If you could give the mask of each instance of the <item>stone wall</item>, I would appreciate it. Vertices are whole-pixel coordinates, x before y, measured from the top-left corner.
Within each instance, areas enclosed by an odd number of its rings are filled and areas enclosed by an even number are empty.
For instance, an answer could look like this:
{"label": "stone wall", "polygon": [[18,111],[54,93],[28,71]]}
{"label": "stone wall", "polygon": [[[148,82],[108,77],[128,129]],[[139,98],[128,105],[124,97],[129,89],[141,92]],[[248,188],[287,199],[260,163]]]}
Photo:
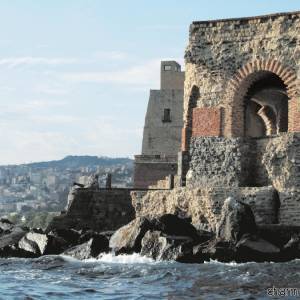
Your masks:
{"label": "stone wall", "polygon": [[177,156],[170,156],[164,157],[158,156],[143,155],[139,156],[135,156],[134,167],[134,188],[139,189],[147,188],[150,186],[156,185],[157,181],[162,180],[170,174],[177,175]]}
{"label": "stone wall", "polygon": [[131,190],[127,189],[103,189],[97,190],[85,189],[77,189],[74,195],[74,200],[66,213],[54,218],[48,229],[49,231],[53,228],[74,228],[79,230],[89,228],[98,231],[115,230],[128,223],[134,218],[135,214],[131,202],[131,198],[130,194]]}
{"label": "stone wall", "polygon": [[190,157],[189,170],[186,176],[186,185],[189,187],[201,186],[199,187],[218,186],[247,186],[247,183],[250,165],[249,155],[250,149],[250,144],[244,138],[236,138],[206,137],[193,137],[191,141],[190,150]]}
{"label": "stone wall", "polygon": [[[289,131],[299,131],[300,125],[299,116],[300,100],[300,43],[298,38],[300,26],[300,13],[295,11],[290,13],[247,18],[197,22],[193,22],[190,27],[189,42],[185,56],[186,65],[185,70],[184,127],[188,129],[190,123],[191,109],[190,101],[196,101],[196,107],[223,107],[225,112],[223,132],[225,136],[243,136],[245,128],[244,111],[244,98],[249,88],[260,75],[265,72],[271,72],[280,78],[286,86],[289,99]],[[196,87],[199,91],[197,97],[193,99],[192,94]]]}
{"label": "stone wall", "polygon": [[187,186],[260,186],[273,185],[278,191],[282,191],[288,188],[300,188],[300,133],[283,133],[277,136],[262,138],[232,138],[210,137],[193,137],[191,141],[190,150],[190,155],[189,170],[186,177]]}
{"label": "stone wall", "polygon": [[136,216],[156,217],[168,213],[172,214],[177,213],[183,217],[192,217],[192,222],[195,226],[206,225],[213,229],[220,217],[221,209],[226,198],[230,196],[238,199],[250,205],[253,211],[258,224],[273,224],[278,222],[278,197],[276,191],[271,187],[233,188],[225,187],[203,188],[189,188],[178,188],[167,191],[133,191],[131,194],[134,208],[136,212]]}
{"label": "stone wall", "polygon": [[280,202],[279,221],[281,224],[288,225],[296,225],[300,226],[300,189],[290,188],[279,193]]}
{"label": "stone wall", "polygon": [[258,140],[257,143],[259,146],[261,154],[258,154],[258,158],[260,155],[262,158],[261,160],[257,159],[260,164],[257,169],[264,170],[267,174],[270,182],[278,191],[282,191],[289,188],[300,188],[300,133],[286,133],[279,136],[268,139],[262,140]]}

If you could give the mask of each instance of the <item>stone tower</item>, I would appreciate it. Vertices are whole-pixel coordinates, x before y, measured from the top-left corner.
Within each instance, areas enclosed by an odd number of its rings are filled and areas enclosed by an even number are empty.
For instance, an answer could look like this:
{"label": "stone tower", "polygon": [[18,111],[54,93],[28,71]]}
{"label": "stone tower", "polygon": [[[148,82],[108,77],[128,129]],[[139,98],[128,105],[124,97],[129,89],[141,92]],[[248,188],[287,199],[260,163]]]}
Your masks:
{"label": "stone tower", "polygon": [[135,155],[135,161],[134,184],[134,188],[146,188],[169,175],[177,173],[177,156],[181,146],[181,133],[183,125],[183,100],[184,74],[181,70],[181,66],[175,61],[161,61],[161,67],[160,90],[150,90],[150,94],[145,121],[143,136],[142,149],[141,155]]}

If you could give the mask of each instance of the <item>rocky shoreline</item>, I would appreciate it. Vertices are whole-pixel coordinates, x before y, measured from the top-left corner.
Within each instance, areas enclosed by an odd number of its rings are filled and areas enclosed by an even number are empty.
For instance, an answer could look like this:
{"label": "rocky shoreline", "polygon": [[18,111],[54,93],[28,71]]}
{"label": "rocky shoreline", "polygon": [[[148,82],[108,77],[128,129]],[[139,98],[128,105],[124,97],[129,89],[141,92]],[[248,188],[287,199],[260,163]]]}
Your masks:
{"label": "rocky shoreline", "polygon": [[190,219],[184,219],[174,214],[167,214],[154,218],[138,217],[116,231],[97,232],[93,230],[58,229],[52,228],[48,230],[32,229],[15,225],[5,219],[0,219],[0,257],[19,257],[32,258],[47,255],[67,255],[81,260],[91,258],[96,258],[103,253],[112,252],[116,255],[137,253],[158,260],[172,260],[187,263],[201,263],[212,259],[224,262],[245,262],[252,261],[259,262],[268,261],[281,262],[300,258],[300,229],[286,234],[284,239],[278,233],[284,229],[279,226],[272,234],[270,230],[263,230],[256,225],[254,216],[250,206],[233,198],[228,198],[224,203],[219,221],[214,232],[196,228],[192,225]]}

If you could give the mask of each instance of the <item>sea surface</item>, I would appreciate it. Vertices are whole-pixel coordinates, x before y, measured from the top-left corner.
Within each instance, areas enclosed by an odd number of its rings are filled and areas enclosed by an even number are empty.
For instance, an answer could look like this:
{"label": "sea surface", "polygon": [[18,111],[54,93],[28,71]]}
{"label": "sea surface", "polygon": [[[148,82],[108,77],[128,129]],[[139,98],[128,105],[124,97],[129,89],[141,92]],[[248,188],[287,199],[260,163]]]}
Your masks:
{"label": "sea surface", "polygon": [[[47,256],[36,259],[0,259],[0,299],[110,299],[114,300],[137,299],[242,299],[300,299],[300,260],[283,263],[246,263],[242,264],[230,263],[221,263],[214,261],[202,264],[182,264],[174,262],[157,262],[137,255],[117,256],[106,254],[98,259],[80,261],[64,256]],[[279,296],[280,288],[287,288],[287,287],[299,289],[299,296],[294,298],[295,290],[286,292],[287,297]],[[279,297],[269,297],[267,288],[272,288],[271,292],[276,292]]]}

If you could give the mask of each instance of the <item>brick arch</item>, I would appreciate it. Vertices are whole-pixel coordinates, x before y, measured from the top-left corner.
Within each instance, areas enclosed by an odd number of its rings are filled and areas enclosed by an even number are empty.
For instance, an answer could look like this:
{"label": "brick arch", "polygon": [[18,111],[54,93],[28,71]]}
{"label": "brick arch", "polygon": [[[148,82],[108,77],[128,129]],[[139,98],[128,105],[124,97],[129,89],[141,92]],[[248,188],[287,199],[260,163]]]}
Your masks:
{"label": "brick arch", "polygon": [[289,99],[289,131],[293,131],[295,123],[295,114],[291,111],[295,105],[297,93],[297,76],[294,70],[284,65],[275,59],[261,60],[258,59],[248,63],[238,70],[229,82],[226,95],[227,103],[227,118],[225,121],[225,127],[224,131],[226,136],[244,136],[244,98],[252,84],[256,81],[259,80],[261,75],[265,72],[270,72],[278,76],[286,86],[287,92]]}
{"label": "brick arch", "polygon": [[200,91],[198,86],[197,85],[193,85],[189,93],[188,102],[186,111],[185,115],[184,126],[182,132],[182,145],[181,150],[183,151],[187,151],[189,150],[189,146],[192,134],[193,113],[193,109],[197,106],[197,100],[199,99],[200,95]]}

